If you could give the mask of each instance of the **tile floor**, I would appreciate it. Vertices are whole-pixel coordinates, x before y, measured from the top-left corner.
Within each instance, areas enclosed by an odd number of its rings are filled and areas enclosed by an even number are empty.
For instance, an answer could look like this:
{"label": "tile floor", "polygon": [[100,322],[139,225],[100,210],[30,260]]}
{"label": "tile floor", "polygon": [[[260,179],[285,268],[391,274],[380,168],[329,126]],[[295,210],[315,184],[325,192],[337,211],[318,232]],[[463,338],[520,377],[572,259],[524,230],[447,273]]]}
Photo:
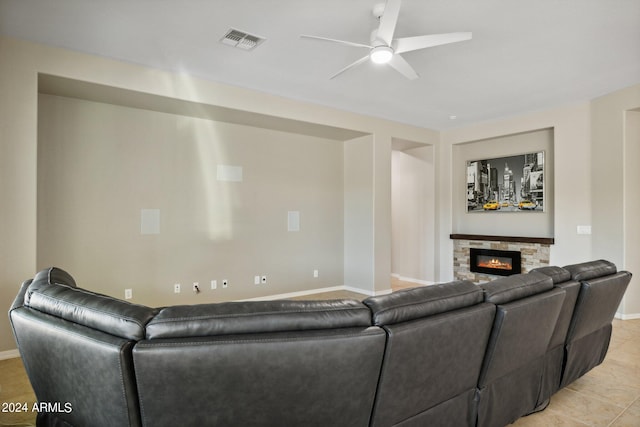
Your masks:
{"label": "tile floor", "polygon": [[606,357],[603,363],[551,397],[551,403],[544,411],[520,419],[511,425],[518,427],[558,426],[569,427],[597,426],[626,427],[640,427],[640,319],[634,320],[614,320],[612,340]]}

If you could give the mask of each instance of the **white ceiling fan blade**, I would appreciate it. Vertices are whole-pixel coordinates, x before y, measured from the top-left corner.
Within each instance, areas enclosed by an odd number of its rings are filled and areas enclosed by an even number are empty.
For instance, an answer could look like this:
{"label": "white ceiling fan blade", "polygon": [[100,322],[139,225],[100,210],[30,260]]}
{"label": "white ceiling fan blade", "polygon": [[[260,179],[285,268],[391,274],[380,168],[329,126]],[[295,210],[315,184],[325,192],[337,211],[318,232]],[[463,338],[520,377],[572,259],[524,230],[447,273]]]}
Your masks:
{"label": "white ceiling fan blade", "polygon": [[393,46],[395,53],[402,53],[426,48],[446,44],[472,39],[472,32],[459,32],[457,33],[451,33],[430,35],[402,38],[394,40]]}
{"label": "white ceiling fan blade", "polygon": [[369,45],[364,44],[347,41],[340,40],[323,37],[308,35],[300,35],[301,38],[306,38],[319,40],[332,42],[350,46],[368,48],[370,49],[374,47]]}
{"label": "white ceiling fan blade", "polygon": [[391,66],[396,70],[402,74],[407,78],[411,80],[417,79],[419,77],[415,70],[411,66],[403,57],[395,53],[392,58],[388,63]]}
{"label": "white ceiling fan blade", "polygon": [[343,73],[348,70],[364,62],[369,59],[369,55],[368,55],[361,58],[349,65],[345,67],[330,77],[330,79],[332,79]]}
{"label": "white ceiling fan blade", "polygon": [[377,33],[377,38],[385,42],[386,46],[391,46],[398,18],[401,2],[401,0],[387,0],[383,14],[380,19],[380,22]]}

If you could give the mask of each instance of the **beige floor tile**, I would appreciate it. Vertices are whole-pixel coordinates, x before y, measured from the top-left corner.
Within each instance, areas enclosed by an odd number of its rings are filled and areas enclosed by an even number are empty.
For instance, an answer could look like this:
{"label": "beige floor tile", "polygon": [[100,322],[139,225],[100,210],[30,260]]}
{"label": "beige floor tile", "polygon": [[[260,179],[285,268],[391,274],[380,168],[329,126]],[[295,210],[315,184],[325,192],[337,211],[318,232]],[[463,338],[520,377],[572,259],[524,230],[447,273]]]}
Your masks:
{"label": "beige floor tile", "polygon": [[553,406],[546,409],[560,413],[565,417],[596,427],[604,427],[609,425],[612,421],[616,419],[621,412],[621,408],[615,405],[587,395],[565,388],[556,393],[551,399]]}
{"label": "beige floor tile", "polygon": [[547,408],[546,410],[538,413],[523,417],[514,422],[511,426],[516,427],[584,427],[590,425],[568,417],[551,409]]}
{"label": "beige floor tile", "polygon": [[603,375],[595,375],[595,373],[589,372],[566,387],[569,389],[578,392],[586,396],[594,397],[601,400],[615,405],[623,409],[640,397],[640,383],[636,386],[621,384],[607,376]]}
{"label": "beige floor tile", "polygon": [[640,426],[640,397],[614,421],[611,425],[611,427],[636,427]]}
{"label": "beige floor tile", "polygon": [[614,327],[612,334],[612,341],[621,340],[630,340],[639,339],[640,337],[638,336],[639,332],[635,328],[629,327],[620,327],[616,328]]}
{"label": "beige floor tile", "polygon": [[[18,403],[23,404],[18,407],[15,406],[3,408],[0,412],[0,425],[17,425],[22,426],[31,425],[35,425],[35,420],[36,414],[31,411],[36,400],[32,389],[28,381],[21,359],[17,358],[0,360],[0,402],[5,403]],[[22,412],[22,405],[26,405],[28,411]]]}
{"label": "beige floor tile", "polygon": [[619,356],[619,354],[630,355],[636,356],[631,361],[632,364],[640,366],[640,336],[637,340],[626,340],[620,343],[618,347],[610,352],[609,355],[615,356]]}
{"label": "beige floor tile", "polygon": [[640,382],[640,367],[628,360],[619,360],[608,354],[603,363],[599,366],[590,371],[590,374],[602,379],[612,381],[622,385],[637,387]]}

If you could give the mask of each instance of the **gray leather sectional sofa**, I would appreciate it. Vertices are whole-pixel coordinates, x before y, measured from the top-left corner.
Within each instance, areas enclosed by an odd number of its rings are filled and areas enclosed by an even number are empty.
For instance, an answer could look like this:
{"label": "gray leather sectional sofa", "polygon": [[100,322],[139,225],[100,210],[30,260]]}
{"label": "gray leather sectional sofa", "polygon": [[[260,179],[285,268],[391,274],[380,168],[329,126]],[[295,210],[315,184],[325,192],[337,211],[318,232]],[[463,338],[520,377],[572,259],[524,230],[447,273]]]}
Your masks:
{"label": "gray leather sectional sofa", "polygon": [[132,304],[77,287],[71,275],[57,268],[45,269],[22,285],[9,314],[20,353],[38,401],[48,403],[49,410],[38,413],[38,426],[359,426],[504,426],[525,415],[544,408],[554,393],[602,362],[608,349],[612,320],[632,274],[618,271],[612,263],[602,260],[563,267],[546,267],[479,285],[461,281],[404,290],[363,300],[237,302],[153,308]]}

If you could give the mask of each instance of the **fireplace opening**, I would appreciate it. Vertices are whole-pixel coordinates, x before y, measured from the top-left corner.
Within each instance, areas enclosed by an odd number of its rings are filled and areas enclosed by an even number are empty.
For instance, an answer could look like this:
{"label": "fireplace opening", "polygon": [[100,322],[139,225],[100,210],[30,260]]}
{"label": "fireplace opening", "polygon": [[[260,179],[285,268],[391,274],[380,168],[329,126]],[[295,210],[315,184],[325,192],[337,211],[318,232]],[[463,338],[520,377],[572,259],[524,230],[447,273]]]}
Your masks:
{"label": "fireplace opening", "polygon": [[518,251],[507,251],[487,249],[470,248],[470,268],[471,272],[483,273],[503,276],[507,276],[521,273],[521,253]]}

